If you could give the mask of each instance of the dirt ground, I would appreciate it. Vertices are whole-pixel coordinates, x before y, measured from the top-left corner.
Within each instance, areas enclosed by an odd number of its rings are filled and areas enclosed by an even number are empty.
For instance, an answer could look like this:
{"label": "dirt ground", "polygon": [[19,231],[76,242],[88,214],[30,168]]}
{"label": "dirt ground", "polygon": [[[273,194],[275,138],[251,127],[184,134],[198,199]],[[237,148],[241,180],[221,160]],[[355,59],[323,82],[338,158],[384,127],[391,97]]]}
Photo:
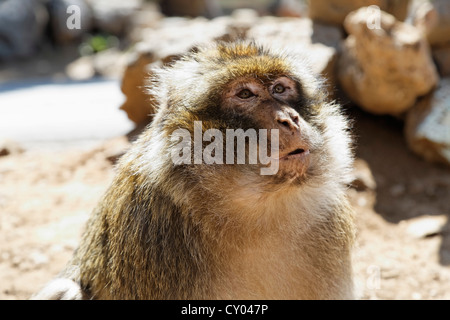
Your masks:
{"label": "dirt ground", "polygon": [[[408,151],[402,135],[402,122],[388,117],[377,117],[366,114],[354,108],[349,108],[348,113],[354,120],[354,130],[356,141],[357,168],[356,172],[365,182],[349,189],[349,194],[356,211],[358,235],[355,251],[355,273],[360,297],[364,299],[450,299],[450,174],[448,167],[427,163]],[[67,261],[76,247],[84,225],[91,211],[111,181],[114,174],[113,158],[129,146],[128,138],[118,137],[89,147],[69,147],[58,150],[43,150],[35,149],[0,157],[0,299],[26,299],[59,272]]]}

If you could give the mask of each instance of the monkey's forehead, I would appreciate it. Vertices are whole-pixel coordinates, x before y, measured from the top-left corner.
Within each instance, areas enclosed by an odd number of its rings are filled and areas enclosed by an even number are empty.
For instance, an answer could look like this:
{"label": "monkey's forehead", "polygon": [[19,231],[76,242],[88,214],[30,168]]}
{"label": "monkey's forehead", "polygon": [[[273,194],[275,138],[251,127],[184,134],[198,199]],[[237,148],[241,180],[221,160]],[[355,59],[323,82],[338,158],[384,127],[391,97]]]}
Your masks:
{"label": "monkey's forehead", "polygon": [[296,79],[295,74],[291,68],[282,59],[265,56],[260,56],[258,57],[244,57],[233,60],[224,61],[217,69],[217,76],[223,81],[229,81],[239,77],[254,77],[260,79],[272,79],[279,76],[289,76]]}
{"label": "monkey's forehead", "polygon": [[[258,46],[252,42],[248,43],[237,42],[230,44],[219,44],[214,48],[199,52],[200,55],[204,55],[204,62],[223,77],[235,77],[251,75],[261,76],[268,75],[285,75],[291,73],[293,69],[286,56],[279,55],[262,46]],[[197,61],[203,61],[201,59]]]}
{"label": "monkey's forehead", "polygon": [[[233,80],[239,77],[253,77],[262,80],[273,80],[281,76],[286,76],[300,83],[306,91],[314,92],[321,87],[321,83],[317,76],[313,73],[307,58],[298,52],[291,49],[260,45],[251,41],[249,42],[219,43],[214,46],[198,52],[199,55],[205,57],[203,61],[207,67],[201,69],[205,70],[211,68],[210,76],[216,79],[209,79],[219,83],[225,83]],[[196,60],[202,62],[202,58]]]}

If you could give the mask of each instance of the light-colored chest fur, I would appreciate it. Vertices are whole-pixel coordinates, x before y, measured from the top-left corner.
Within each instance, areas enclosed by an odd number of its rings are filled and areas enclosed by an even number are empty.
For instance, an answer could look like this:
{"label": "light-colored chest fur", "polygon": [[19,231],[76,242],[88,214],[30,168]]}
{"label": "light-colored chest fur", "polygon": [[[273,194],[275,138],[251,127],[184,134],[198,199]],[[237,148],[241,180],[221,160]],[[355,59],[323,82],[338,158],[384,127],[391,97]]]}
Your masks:
{"label": "light-colored chest fur", "polygon": [[[321,190],[303,190],[303,196],[291,194],[286,189],[282,196],[272,199],[262,199],[258,202],[250,202],[251,196],[247,194],[246,200],[234,205],[241,206],[245,203],[246,209],[239,212],[248,212],[248,206],[253,206],[253,215],[248,222],[252,224],[254,230],[246,235],[241,235],[239,245],[229,244],[223,247],[225,258],[222,273],[219,277],[214,292],[217,298],[226,299],[347,299],[352,297],[350,250],[343,234],[342,242],[334,235],[326,234],[330,229],[322,229],[321,225],[326,226],[329,213],[326,208],[331,204],[326,202],[327,197],[323,197],[325,203],[318,203],[312,199],[318,199],[317,194],[325,191]],[[308,196],[308,192],[314,192],[315,197]]]}

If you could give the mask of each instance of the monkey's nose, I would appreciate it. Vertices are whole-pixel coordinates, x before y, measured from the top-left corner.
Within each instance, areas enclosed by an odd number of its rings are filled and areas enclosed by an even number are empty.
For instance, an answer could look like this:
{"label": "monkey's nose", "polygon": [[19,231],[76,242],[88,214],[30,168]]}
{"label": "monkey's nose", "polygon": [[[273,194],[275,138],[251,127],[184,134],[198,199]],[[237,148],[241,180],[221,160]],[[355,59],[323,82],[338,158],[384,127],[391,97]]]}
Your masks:
{"label": "monkey's nose", "polygon": [[285,111],[277,111],[275,120],[284,128],[289,130],[290,131],[298,131],[299,129],[299,124],[300,120],[298,115]]}

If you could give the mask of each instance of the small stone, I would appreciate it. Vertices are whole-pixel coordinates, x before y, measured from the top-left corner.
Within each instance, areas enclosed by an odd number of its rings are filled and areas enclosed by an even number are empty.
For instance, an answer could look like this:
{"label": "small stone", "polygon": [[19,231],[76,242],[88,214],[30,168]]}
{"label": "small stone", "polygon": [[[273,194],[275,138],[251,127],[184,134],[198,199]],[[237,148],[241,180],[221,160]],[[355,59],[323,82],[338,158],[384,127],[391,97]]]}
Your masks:
{"label": "small stone", "polygon": [[351,186],[357,190],[357,191],[374,190],[376,189],[376,183],[369,166],[365,160],[359,158],[354,161],[353,177],[354,176],[352,183],[351,181]]}
{"label": "small stone", "polygon": [[422,238],[429,237],[440,234],[444,227],[447,222],[448,218],[446,215],[440,215],[438,216],[422,216],[418,218],[415,218],[407,222],[408,226],[406,232],[415,238]]}
{"label": "small stone", "polygon": [[29,257],[31,259],[31,263],[35,266],[39,266],[44,265],[49,263],[49,257],[44,254],[41,252],[35,251],[31,253]]}

